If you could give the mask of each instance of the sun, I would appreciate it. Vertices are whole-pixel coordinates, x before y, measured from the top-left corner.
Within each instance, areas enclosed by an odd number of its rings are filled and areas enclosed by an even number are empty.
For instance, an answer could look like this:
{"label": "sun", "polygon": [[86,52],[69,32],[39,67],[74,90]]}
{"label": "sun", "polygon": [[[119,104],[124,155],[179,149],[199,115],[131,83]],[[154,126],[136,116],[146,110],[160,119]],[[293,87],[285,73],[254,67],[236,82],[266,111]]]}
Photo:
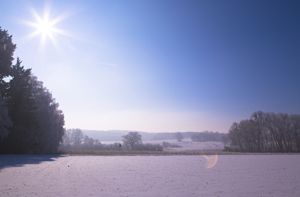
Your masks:
{"label": "sun", "polygon": [[36,10],[32,7],[29,8],[30,13],[32,14],[35,20],[35,22],[30,21],[26,20],[20,19],[23,23],[34,28],[34,31],[29,34],[25,36],[25,40],[29,40],[35,37],[40,36],[40,47],[39,45],[40,51],[44,49],[48,39],[58,50],[58,43],[56,38],[58,35],[62,35],[72,37],[71,35],[64,30],[55,27],[57,24],[70,16],[70,13],[66,12],[52,19],[50,17],[51,5],[46,3],[44,11],[42,15],[39,15]]}
{"label": "sun", "polygon": [[37,25],[37,27],[38,31],[42,34],[46,35],[51,36],[51,35],[54,31],[53,25],[47,21],[43,21],[41,22]]}

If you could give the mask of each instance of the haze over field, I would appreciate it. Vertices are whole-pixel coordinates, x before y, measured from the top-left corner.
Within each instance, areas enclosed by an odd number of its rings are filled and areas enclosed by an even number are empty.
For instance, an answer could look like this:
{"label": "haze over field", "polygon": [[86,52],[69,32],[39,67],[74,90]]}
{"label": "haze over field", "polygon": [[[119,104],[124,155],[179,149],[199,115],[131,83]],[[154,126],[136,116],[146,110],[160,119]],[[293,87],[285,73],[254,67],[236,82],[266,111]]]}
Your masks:
{"label": "haze over field", "polygon": [[161,132],[210,131],[227,132],[233,123],[247,118],[256,110],[300,114],[299,95],[300,52],[300,1],[294,1],[175,1],[171,0],[131,1],[81,1],[75,0],[51,1],[27,0],[0,1],[1,11],[0,26],[13,36],[13,42],[18,45],[13,57],[20,57],[25,68],[31,68],[33,72],[53,94],[65,116],[66,128],[77,128],[93,130],[131,130],[149,132]]}

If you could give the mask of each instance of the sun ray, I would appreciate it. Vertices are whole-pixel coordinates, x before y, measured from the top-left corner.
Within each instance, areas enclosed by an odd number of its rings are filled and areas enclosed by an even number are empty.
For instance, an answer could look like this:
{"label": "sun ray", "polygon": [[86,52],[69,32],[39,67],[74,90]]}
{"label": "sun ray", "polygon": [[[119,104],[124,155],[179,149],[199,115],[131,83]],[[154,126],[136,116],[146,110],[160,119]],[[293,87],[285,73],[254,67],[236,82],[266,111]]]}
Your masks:
{"label": "sun ray", "polygon": [[36,31],[32,32],[24,37],[24,38],[22,39],[26,41],[31,39],[35,37],[41,33],[37,30],[34,30]]}
{"label": "sun ray", "polygon": [[42,19],[33,7],[31,7],[30,10],[31,14],[33,15],[37,22],[37,23],[41,23],[42,21]]}
{"label": "sun ray", "polygon": [[49,37],[54,47],[59,51],[59,46],[57,40],[53,37],[55,36],[51,34],[50,36],[49,34]]}
{"label": "sun ray", "polygon": [[52,20],[51,19],[50,23],[52,26],[66,19],[72,15],[68,12],[65,12],[61,14]]}

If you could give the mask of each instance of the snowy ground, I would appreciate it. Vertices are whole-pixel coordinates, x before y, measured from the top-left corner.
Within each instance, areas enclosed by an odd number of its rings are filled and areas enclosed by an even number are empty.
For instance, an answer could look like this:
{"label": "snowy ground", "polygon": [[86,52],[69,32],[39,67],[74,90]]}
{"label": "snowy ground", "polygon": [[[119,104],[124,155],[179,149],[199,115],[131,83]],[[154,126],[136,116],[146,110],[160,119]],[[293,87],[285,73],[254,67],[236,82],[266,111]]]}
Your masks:
{"label": "snowy ground", "polygon": [[207,159],[203,156],[38,156],[26,155],[0,155],[0,196],[78,196],[168,196],[172,197],[177,196],[252,196],[276,196],[280,197],[285,196],[300,196],[300,172],[299,168],[300,160],[300,155],[220,155],[215,166],[206,169]]}

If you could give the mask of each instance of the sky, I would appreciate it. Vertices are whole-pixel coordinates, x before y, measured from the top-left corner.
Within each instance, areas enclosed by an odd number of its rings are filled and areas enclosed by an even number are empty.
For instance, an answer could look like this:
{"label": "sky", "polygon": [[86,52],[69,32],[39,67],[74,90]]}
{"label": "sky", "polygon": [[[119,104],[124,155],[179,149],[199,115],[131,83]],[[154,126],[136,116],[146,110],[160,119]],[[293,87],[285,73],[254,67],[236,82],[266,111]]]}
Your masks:
{"label": "sky", "polygon": [[65,0],[55,1],[13,0],[0,2],[1,11],[0,26],[13,36],[13,42],[18,45],[13,57],[20,57],[25,68],[32,68],[32,72],[52,94],[65,116],[65,127],[93,130],[130,130],[150,132],[163,132],[210,131],[227,133],[232,123],[247,119],[256,111],[296,114],[300,114],[300,1],[230,1],[214,0],[208,1],[194,0],[153,0],[149,1],[127,0],[97,0],[93,1]]}

